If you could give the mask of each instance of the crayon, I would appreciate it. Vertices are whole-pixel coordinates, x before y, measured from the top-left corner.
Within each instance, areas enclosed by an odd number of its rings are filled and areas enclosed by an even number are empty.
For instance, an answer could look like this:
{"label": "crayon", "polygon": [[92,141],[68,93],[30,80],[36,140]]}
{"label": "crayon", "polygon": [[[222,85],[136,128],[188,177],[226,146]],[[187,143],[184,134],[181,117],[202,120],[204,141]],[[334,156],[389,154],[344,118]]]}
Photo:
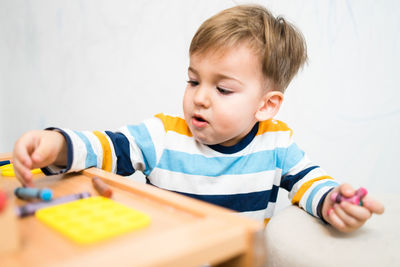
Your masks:
{"label": "crayon", "polygon": [[0,211],[1,213],[6,206],[7,204],[7,197],[6,193],[1,190],[0,191]]}
{"label": "crayon", "polygon": [[[11,176],[11,177],[15,176],[14,168],[12,163],[8,164],[7,164],[0,166],[1,175],[6,176]],[[37,174],[42,173],[41,169],[37,168],[36,169],[32,169],[31,172],[33,174]]]}
{"label": "crayon", "polygon": [[100,195],[109,198],[111,198],[113,193],[111,189],[110,189],[108,185],[99,178],[97,177],[93,177],[92,180],[93,185],[97,191],[98,191]]}
{"label": "crayon", "polygon": [[367,190],[364,188],[362,187],[358,189],[353,196],[349,198],[345,197],[339,193],[336,192],[332,193],[331,198],[331,200],[337,203],[339,203],[343,201],[346,201],[356,205],[362,206],[363,204],[362,200],[367,194]]}
{"label": "crayon", "polygon": [[11,163],[10,160],[3,160],[5,161],[0,161],[0,166],[7,165]]}
{"label": "crayon", "polygon": [[16,208],[16,212],[17,216],[22,217],[24,217],[35,214],[36,211],[42,208],[44,208],[52,206],[69,202],[81,199],[90,197],[91,196],[89,192],[82,192],[84,193],[79,193],[65,196],[54,199],[52,201],[46,202],[38,202],[32,203],[22,206]]}
{"label": "crayon", "polygon": [[42,189],[26,187],[19,187],[15,189],[14,194],[19,198],[24,200],[28,200],[37,199],[45,201],[50,201],[52,198],[52,193],[51,189],[46,188]]}

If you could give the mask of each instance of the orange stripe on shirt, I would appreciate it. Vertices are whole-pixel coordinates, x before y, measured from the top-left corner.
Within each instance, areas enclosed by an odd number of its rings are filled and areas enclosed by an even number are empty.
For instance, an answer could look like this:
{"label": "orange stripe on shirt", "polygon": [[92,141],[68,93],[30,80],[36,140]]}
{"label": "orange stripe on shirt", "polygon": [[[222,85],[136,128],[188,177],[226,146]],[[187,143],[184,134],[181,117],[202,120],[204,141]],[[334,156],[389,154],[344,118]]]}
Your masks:
{"label": "orange stripe on shirt", "polygon": [[263,121],[259,123],[259,127],[258,130],[257,135],[259,135],[263,134],[267,132],[278,131],[290,131],[290,136],[292,136],[292,130],[283,122],[278,120],[272,119],[264,121]]}
{"label": "orange stripe on shirt", "polygon": [[184,119],[167,115],[161,113],[154,116],[158,118],[163,122],[164,128],[166,132],[171,131],[173,131],[177,133],[191,137],[193,135],[192,134],[187,125]]}
{"label": "orange stripe on shirt", "polygon": [[333,181],[333,178],[329,176],[320,176],[306,182],[301,186],[294,196],[292,200],[292,204],[298,204],[300,200],[303,196],[306,191],[311,187],[314,182],[319,181],[325,179],[332,179]]}
{"label": "orange stripe on shirt", "polygon": [[101,144],[103,153],[102,169],[106,171],[111,172],[112,168],[112,156],[111,147],[108,141],[108,140],[104,134],[98,131],[93,131],[93,133],[99,140]]}

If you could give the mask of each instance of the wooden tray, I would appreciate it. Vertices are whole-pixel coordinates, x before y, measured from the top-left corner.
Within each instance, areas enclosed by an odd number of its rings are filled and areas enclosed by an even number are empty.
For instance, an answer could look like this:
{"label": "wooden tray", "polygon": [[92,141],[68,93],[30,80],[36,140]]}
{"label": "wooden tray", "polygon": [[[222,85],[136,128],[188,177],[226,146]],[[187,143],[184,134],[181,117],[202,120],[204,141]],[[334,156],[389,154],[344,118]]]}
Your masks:
{"label": "wooden tray", "polygon": [[[147,228],[129,233],[97,244],[86,246],[78,245],[42,223],[32,216],[18,220],[21,239],[21,245],[18,251],[4,255],[0,255],[0,266],[110,266],[114,264],[118,266],[200,266],[204,264],[235,266],[261,266],[264,261],[264,224],[237,215],[226,209],[148,185],[133,181],[128,178],[106,172],[95,168],[91,168],[79,173],[35,178],[35,186],[52,188],[55,197],[81,192],[88,191],[93,195],[99,195],[92,186],[91,177],[96,176],[100,178],[110,186],[113,191],[113,199],[132,208],[146,213],[151,216],[151,224]],[[19,185],[15,178],[5,178],[0,176],[4,189],[10,193]],[[14,199],[16,205],[24,205],[24,201]],[[0,154],[0,159],[9,158],[10,154]],[[2,231],[7,229],[0,229],[0,236]]]}

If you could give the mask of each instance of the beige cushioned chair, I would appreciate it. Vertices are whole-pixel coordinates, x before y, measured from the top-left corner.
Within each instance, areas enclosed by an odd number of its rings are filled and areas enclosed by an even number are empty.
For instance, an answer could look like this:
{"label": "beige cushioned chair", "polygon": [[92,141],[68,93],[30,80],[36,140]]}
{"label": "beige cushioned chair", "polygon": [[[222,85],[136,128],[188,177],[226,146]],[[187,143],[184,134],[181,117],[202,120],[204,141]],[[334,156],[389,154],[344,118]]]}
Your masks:
{"label": "beige cushioned chair", "polygon": [[299,208],[294,206],[289,206],[273,216],[266,228],[266,236],[267,266],[277,266],[322,267],[326,266],[339,267],[373,266],[382,267],[400,266],[400,194],[373,195],[385,205],[385,213],[381,215],[374,215],[358,230],[349,234],[341,233],[330,226],[326,225]]}

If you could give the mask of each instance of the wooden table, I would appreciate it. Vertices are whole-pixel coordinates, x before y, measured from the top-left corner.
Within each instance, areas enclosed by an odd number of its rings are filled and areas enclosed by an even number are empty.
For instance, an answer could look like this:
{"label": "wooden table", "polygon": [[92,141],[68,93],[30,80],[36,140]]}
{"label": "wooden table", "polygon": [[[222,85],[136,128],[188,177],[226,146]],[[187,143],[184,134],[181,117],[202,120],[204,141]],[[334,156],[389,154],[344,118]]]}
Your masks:
{"label": "wooden table", "polygon": [[[96,176],[103,180],[112,188],[114,200],[137,210],[147,213],[151,218],[151,226],[97,244],[86,246],[78,245],[67,239],[32,216],[18,220],[21,244],[19,250],[5,255],[0,255],[0,266],[153,266],[200,266],[206,263],[221,266],[260,266],[265,262],[264,253],[264,229],[263,224],[237,215],[226,209],[141,183],[94,168],[79,173],[35,178],[35,186],[52,188],[55,197],[81,192],[88,191],[93,195],[98,195],[91,184],[91,177]],[[4,189],[10,192],[19,185],[16,179],[0,177]],[[10,158],[10,154],[0,154],[0,160]],[[21,205],[26,203],[17,199],[13,199],[16,205]]]}

